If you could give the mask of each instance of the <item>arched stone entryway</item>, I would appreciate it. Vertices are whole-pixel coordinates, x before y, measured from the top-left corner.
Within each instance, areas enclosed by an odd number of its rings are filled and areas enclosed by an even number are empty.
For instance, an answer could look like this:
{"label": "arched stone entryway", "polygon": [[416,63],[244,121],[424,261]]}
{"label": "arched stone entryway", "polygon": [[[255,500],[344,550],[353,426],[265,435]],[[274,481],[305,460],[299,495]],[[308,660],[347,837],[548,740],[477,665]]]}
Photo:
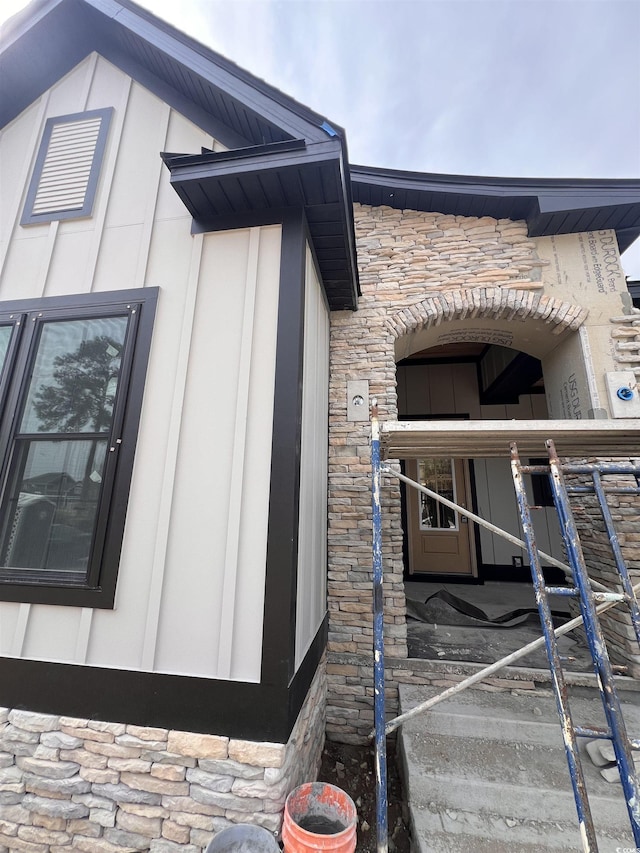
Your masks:
{"label": "arched stone entryway", "polygon": [[[371,559],[369,422],[351,423],[346,418],[348,380],[367,380],[370,394],[377,398],[381,419],[397,419],[396,364],[399,359],[422,348],[435,345],[445,336],[457,340],[487,340],[545,357],[584,322],[587,312],[575,305],[525,289],[480,286],[434,293],[427,297],[384,309],[372,298],[363,299],[362,308],[354,314],[332,315],[329,534],[329,706],[346,707],[344,720],[336,710],[327,730],[339,729],[342,737],[357,737],[371,713],[370,688],[362,675],[371,656]],[[383,555],[385,581],[385,647],[388,660],[407,658],[406,611],[403,576],[403,533],[399,484],[387,478],[383,485],[384,524]],[[340,662],[332,663],[331,654]]]}

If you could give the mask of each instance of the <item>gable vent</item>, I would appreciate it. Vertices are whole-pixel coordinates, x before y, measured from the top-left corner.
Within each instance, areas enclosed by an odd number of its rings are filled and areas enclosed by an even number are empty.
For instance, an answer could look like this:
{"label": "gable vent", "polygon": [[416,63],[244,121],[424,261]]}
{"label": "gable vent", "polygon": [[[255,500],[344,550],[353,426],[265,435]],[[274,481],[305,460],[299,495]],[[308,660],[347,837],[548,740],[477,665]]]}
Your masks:
{"label": "gable vent", "polygon": [[33,213],[83,208],[85,199],[101,123],[99,117],[82,121],[60,124],[53,128],[41,174],[37,192],[32,209]]}
{"label": "gable vent", "polygon": [[56,219],[85,216],[91,212],[110,117],[112,110],[108,109],[49,119],[47,122],[28,195],[22,224]]}

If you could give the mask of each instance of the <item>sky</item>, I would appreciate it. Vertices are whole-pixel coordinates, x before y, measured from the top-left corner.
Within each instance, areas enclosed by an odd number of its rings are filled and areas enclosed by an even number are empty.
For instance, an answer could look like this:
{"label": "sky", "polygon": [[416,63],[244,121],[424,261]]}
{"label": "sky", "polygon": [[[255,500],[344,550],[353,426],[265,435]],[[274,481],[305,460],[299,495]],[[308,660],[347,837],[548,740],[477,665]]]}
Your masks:
{"label": "sky", "polygon": [[[350,161],[360,165],[450,174],[541,177],[640,179],[640,0],[138,0],[139,4],[346,129]],[[623,255],[623,268],[632,279],[640,280],[640,239]],[[0,0],[0,21],[26,5],[25,0]]]}

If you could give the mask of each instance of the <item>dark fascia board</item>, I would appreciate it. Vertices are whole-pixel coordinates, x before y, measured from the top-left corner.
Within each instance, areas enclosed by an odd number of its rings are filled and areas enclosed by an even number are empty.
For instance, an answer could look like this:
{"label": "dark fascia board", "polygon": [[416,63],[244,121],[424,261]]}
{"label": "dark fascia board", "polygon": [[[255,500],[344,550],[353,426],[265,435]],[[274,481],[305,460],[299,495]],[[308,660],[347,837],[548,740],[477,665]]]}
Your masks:
{"label": "dark fascia board", "polygon": [[186,167],[202,167],[206,168],[213,163],[240,160],[251,161],[251,158],[261,157],[265,155],[284,153],[306,149],[305,139],[295,139],[255,146],[248,146],[225,151],[214,151],[203,149],[200,154],[183,154],[167,152],[162,152],[160,156],[172,173]]}
{"label": "dark fascia board", "polygon": [[[197,73],[214,65],[221,74],[216,76],[216,83],[229,85],[225,90],[242,103],[251,106],[251,102],[262,107],[254,110],[258,114],[271,119],[274,124],[294,136],[321,141],[332,135],[344,135],[343,129],[309,108],[192,38],[188,36],[130,0],[81,0],[126,27]],[[290,122],[290,129],[284,126]]]}
{"label": "dark fascia board", "polygon": [[615,229],[622,252],[640,235],[640,179],[545,179],[468,176],[410,172],[351,165],[351,178],[355,200],[359,201],[359,189],[364,188],[376,188],[385,193],[384,204],[391,207],[402,206],[395,201],[396,193],[411,192],[425,199],[425,209],[437,211],[439,202],[459,196],[473,197],[484,202],[483,214],[502,216],[497,204],[506,200],[517,200],[523,203],[530,237],[553,233],[569,233],[573,230],[590,230],[573,226],[583,219],[582,214],[592,212],[594,219],[598,212],[625,213],[624,226]]}
{"label": "dark fascia board", "polygon": [[432,192],[445,191],[454,187],[456,192],[486,195],[536,197],[557,195],[565,197],[587,198],[591,196],[601,201],[603,195],[614,195],[623,203],[640,202],[640,179],[586,179],[502,177],[425,173],[351,165],[352,183],[368,183],[380,186],[397,187],[408,189],[421,189]]}
{"label": "dark fascia board", "polygon": [[[294,140],[227,152],[215,152],[191,155],[161,154],[171,173],[171,184],[197,223],[204,226],[197,230],[206,230],[206,221],[216,217],[216,212],[208,209],[205,195],[198,194],[199,202],[195,205],[190,197],[189,189],[235,177],[268,173],[276,175],[297,170],[299,174],[325,166],[334,169],[338,185],[338,197],[326,205],[339,206],[341,234],[345,251],[344,272],[350,283],[350,295],[345,306],[343,293],[339,306],[332,298],[332,289],[327,270],[322,272],[325,289],[331,307],[356,309],[359,286],[353,218],[353,207],[344,159],[342,140],[335,139],[309,145],[303,140]],[[304,195],[301,187],[299,197],[294,203],[304,208]],[[315,223],[310,221],[309,226],[312,242],[315,236]],[[248,203],[246,208],[235,213],[250,213],[253,209]],[[274,208],[281,204],[281,199],[273,201]],[[322,205],[313,205],[316,214]],[[268,211],[268,207],[260,210]]]}
{"label": "dark fascia board", "polygon": [[[113,42],[119,28],[160,51],[172,62],[209,81],[226,96],[238,102],[286,135],[320,142],[334,135],[341,136],[342,130],[317,114],[237,66],[128,0],[35,0],[23,13],[14,17],[4,29],[0,54],[0,74],[10,83],[2,93],[4,106],[0,113],[0,126],[3,126],[85,56],[102,45]],[[28,86],[18,87],[15,80],[27,76]],[[40,55],[41,45],[47,61],[30,61]],[[27,50],[19,50],[24,39]],[[11,74],[12,66],[17,69]]]}
{"label": "dark fascia board", "polygon": [[171,184],[181,185],[191,181],[200,181],[213,178],[250,172],[301,166],[333,161],[339,157],[341,150],[339,142],[328,141],[309,146],[302,140],[293,140],[283,143],[276,143],[227,152],[215,152],[196,155],[172,155],[160,154],[171,172]]}

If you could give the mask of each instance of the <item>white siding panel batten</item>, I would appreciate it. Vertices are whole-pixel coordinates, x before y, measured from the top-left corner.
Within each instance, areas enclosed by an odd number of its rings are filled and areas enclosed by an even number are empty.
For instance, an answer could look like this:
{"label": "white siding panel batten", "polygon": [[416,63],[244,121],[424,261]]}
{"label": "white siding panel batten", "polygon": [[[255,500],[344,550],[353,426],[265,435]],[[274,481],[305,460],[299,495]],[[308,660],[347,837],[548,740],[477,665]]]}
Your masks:
{"label": "white siding panel batten", "polygon": [[191,341],[192,337],[203,243],[203,235],[195,235],[193,240],[177,362],[166,450],[164,461],[164,471],[155,540],[150,583],[145,622],[141,669],[150,671],[154,670],[165,571],[167,560],[167,547],[170,527],[181,426]]}
{"label": "white siding panel batten", "polygon": [[246,449],[246,436],[249,413],[249,393],[252,346],[255,318],[255,309],[260,241],[260,228],[250,228],[241,332],[240,359],[238,374],[238,387],[235,409],[230,486],[229,490],[227,528],[221,607],[220,630],[218,649],[218,677],[229,678],[231,673],[232,650],[239,549]]}

